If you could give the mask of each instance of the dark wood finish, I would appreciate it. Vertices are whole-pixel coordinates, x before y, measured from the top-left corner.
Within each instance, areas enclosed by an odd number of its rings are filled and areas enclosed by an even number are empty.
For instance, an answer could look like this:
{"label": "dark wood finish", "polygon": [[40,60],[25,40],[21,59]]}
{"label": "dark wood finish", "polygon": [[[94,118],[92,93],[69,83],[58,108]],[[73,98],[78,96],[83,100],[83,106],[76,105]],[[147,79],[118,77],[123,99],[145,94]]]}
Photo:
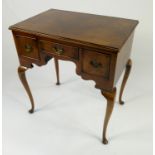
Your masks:
{"label": "dark wood finish", "polygon": [[30,90],[29,86],[26,79],[25,72],[28,68],[27,68],[23,66],[19,66],[18,69],[18,74],[21,81],[30,99],[31,103],[31,109],[28,111],[31,113],[35,112],[34,111],[34,102],[33,97]]}
{"label": "dark wood finish", "polygon": [[49,53],[52,53],[53,55],[60,56],[65,58],[78,59],[78,48],[76,47],[69,46],[58,43],[56,43],[48,41],[43,40],[39,40],[40,46],[41,49]]}
{"label": "dark wood finish", "polygon": [[38,60],[39,58],[39,54],[37,46],[36,38],[34,37],[25,36],[21,35],[21,36],[19,35],[14,36],[16,37],[17,45],[19,49],[20,54],[19,52],[19,54],[24,57],[28,57],[29,58]]}
{"label": "dark wood finish", "polygon": [[57,58],[54,58],[55,67],[56,73],[57,81],[56,85],[60,85],[59,74],[59,63]]}
{"label": "dark wood finish", "polygon": [[109,78],[109,74],[110,64],[111,56],[108,54],[98,53],[100,52],[93,53],[95,52],[85,50],[85,51],[83,55],[83,59],[86,61],[83,61],[83,69],[82,67],[83,72],[89,74],[101,77],[107,79]]}
{"label": "dark wood finish", "polygon": [[105,117],[103,129],[103,135],[102,140],[103,144],[108,144],[108,141],[106,137],[106,134],[108,123],[110,119],[113,109],[115,100],[116,92],[116,88],[114,88],[112,92],[109,92],[101,91],[102,95],[107,99],[107,105]]}
{"label": "dark wood finish", "polygon": [[[39,50],[38,38],[34,35],[19,31],[12,31],[16,47],[19,59],[20,65],[23,66],[30,68],[32,67],[32,63],[33,63],[39,66],[45,65],[45,64],[53,57],[46,54],[40,49]],[[35,60],[34,57],[35,56],[31,57],[26,55],[27,56],[22,55],[20,49],[22,49],[21,46],[25,47],[24,46],[22,42],[22,45],[20,45],[19,46],[18,41],[16,36],[22,36],[26,38],[35,38],[37,45],[35,45],[35,50],[33,50],[33,53],[37,52],[38,58],[35,57]],[[30,42],[25,42],[25,46],[26,45]],[[34,54],[30,54],[32,55]],[[35,53],[34,55],[36,55]]]}
{"label": "dark wood finish", "polygon": [[[106,135],[106,131],[109,120],[112,112],[116,90],[115,86],[124,69],[127,62],[130,58],[130,56],[135,27],[139,22],[135,20],[112,17],[97,15],[88,14],[73,12],[50,9],[49,10],[12,26],[8,29],[12,30],[15,43],[18,54],[20,64],[19,71],[19,75],[22,82],[30,98],[32,105],[32,111],[34,111],[34,102],[25,77],[25,72],[27,68],[31,68],[33,63],[39,66],[45,65],[50,59],[54,58],[56,72],[57,78],[57,84],[60,84],[59,77],[59,67],[58,60],[62,60],[71,61],[75,63],[76,67],[76,73],[84,79],[87,80],[93,80],[95,83],[95,87],[101,90],[102,94],[104,95],[107,100],[107,107],[104,125],[103,136],[103,143],[107,143]],[[120,102],[122,95],[123,91],[127,78],[128,72],[128,68],[126,71],[125,78],[122,85],[120,95]]]}
{"label": "dark wood finish", "polygon": [[124,44],[124,43],[134,29],[138,22],[135,20],[126,19],[120,18],[110,17],[98,15],[86,14],[74,12],[67,11],[63,11],[52,9],[40,14],[21,22],[14,25],[10,27],[10,29],[15,30],[19,30],[35,34],[45,35],[50,37],[54,39],[62,39],[70,42],[72,40],[76,42],[81,42],[85,44],[87,43],[90,44],[95,44],[104,48],[104,47],[107,49],[111,49],[114,53],[114,51],[118,52],[117,48],[118,49],[120,49]]}
{"label": "dark wood finish", "polygon": [[131,59],[129,59],[126,65],[125,73],[123,79],[120,91],[119,98],[119,102],[122,106],[124,103],[123,99],[122,101],[122,96],[126,83],[130,73],[132,65],[132,63]]}
{"label": "dark wood finish", "polygon": [[116,65],[115,74],[114,84],[115,86],[118,80],[119,80],[120,76],[124,70],[125,67],[129,58],[130,58],[131,50],[132,46],[133,38],[134,33],[133,32],[126,42],[120,51],[117,55],[117,61]]}

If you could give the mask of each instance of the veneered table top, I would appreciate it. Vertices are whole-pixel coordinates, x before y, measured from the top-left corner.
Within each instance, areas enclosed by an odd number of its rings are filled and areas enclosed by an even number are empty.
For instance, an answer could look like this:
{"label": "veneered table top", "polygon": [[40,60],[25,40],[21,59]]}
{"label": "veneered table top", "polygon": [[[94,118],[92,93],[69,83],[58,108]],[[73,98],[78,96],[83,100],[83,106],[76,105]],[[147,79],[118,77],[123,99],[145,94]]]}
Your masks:
{"label": "veneered table top", "polygon": [[62,38],[66,40],[73,40],[76,42],[88,43],[97,45],[109,48],[117,49],[119,50],[123,45],[133,31],[136,26],[138,23],[138,21],[129,19],[120,18],[112,17],[97,15],[82,13],[66,11],[51,9],[47,11],[39,14],[28,19],[18,23],[10,27],[11,30],[19,30],[31,33],[39,34],[40,35],[46,35],[51,37]]}

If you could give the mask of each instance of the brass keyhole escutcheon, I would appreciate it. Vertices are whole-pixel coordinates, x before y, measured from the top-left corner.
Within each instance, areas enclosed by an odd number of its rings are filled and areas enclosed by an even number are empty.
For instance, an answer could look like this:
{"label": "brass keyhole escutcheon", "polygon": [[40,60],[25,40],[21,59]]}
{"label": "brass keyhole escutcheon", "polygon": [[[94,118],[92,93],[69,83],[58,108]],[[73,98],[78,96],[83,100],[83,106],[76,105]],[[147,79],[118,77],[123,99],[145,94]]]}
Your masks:
{"label": "brass keyhole escutcheon", "polygon": [[101,63],[96,61],[97,60],[91,60],[90,62],[91,66],[95,67],[93,68],[98,68],[102,67],[102,64]]}
{"label": "brass keyhole escutcheon", "polygon": [[61,55],[64,53],[64,49],[63,48],[59,46],[54,46],[56,47],[52,47],[52,48],[56,54]]}
{"label": "brass keyhole escutcheon", "polygon": [[24,48],[25,48],[25,50],[27,53],[31,53],[33,50],[32,46],[30,44],[26,44]]}

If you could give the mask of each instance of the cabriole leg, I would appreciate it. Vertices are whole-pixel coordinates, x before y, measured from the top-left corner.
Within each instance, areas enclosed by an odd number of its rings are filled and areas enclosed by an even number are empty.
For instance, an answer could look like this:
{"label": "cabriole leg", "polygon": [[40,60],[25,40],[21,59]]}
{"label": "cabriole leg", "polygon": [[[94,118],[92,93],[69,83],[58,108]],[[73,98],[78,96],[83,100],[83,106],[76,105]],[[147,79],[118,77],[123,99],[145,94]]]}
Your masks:
{"label": "cabriole leg", "polygon": [[28,84],[27,81],[25,74],[25,72],[28,68],[23,66],[19,66],[18,69],[18,74],[21,81],[28,95],[31,102],[31,110],[30,108],[29,113],[33,113],[34,111],[34,103],[33,96],[32,95]]}
{"label": "cabriole leg", "polygon": [[112,92],[109,92],[101,91],[103,96],[107,99],[107,105],[105,117],[104,122],[103,131],[103,135],[102,140],[103,144],[108,144],[108,141],[106,137],[106,134],[108,123],[110,119],[113,109],[115,100],[116,92],[116,88],[114,88]]}
{"label": "cabriole leg", "polygon": [[119,102],[122,106],[124,103],[124,101],[122,101],[122,96],[126,83],[130,73],[132,65],[132,63],[131,59],[129,59],[126,65],[126,67],[123,79],[121,86],[119,97]]}

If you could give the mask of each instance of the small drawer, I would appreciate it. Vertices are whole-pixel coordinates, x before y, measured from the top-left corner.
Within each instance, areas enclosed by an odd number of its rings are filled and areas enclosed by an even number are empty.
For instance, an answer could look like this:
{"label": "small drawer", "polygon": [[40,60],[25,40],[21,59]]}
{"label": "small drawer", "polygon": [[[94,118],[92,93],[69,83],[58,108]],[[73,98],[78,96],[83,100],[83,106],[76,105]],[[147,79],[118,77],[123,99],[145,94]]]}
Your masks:
{"label": "small drawer", "polygon": [[20,56],[22,56],[27,57],[33,59],[37,59],[38,61],[39,57],[37,43],[36,38],[34,37],[25,36],[19,35],[15,35],[15,38],[16,42],[19,55]]}
{"label": "small drawer", "polygon": [[83,56],[82,71],[85,73],[90,74],[96,76],[102,77],[106,79],[110,78],[109,77],[110,71],[110,62],[111,56],[109,54],[105,54],[94,51],[89,51],[85,50],[84,52],[83,50]]}
{"label": "small drawer", "polygon": [[58,43],[56,43],[48,41],[40,40],[39,42],[40,48],[46,52],[51,53],[54,55],[58,56],[65,57],[73,59],[78,59],[78,48],[76,47],[74,47]]}

